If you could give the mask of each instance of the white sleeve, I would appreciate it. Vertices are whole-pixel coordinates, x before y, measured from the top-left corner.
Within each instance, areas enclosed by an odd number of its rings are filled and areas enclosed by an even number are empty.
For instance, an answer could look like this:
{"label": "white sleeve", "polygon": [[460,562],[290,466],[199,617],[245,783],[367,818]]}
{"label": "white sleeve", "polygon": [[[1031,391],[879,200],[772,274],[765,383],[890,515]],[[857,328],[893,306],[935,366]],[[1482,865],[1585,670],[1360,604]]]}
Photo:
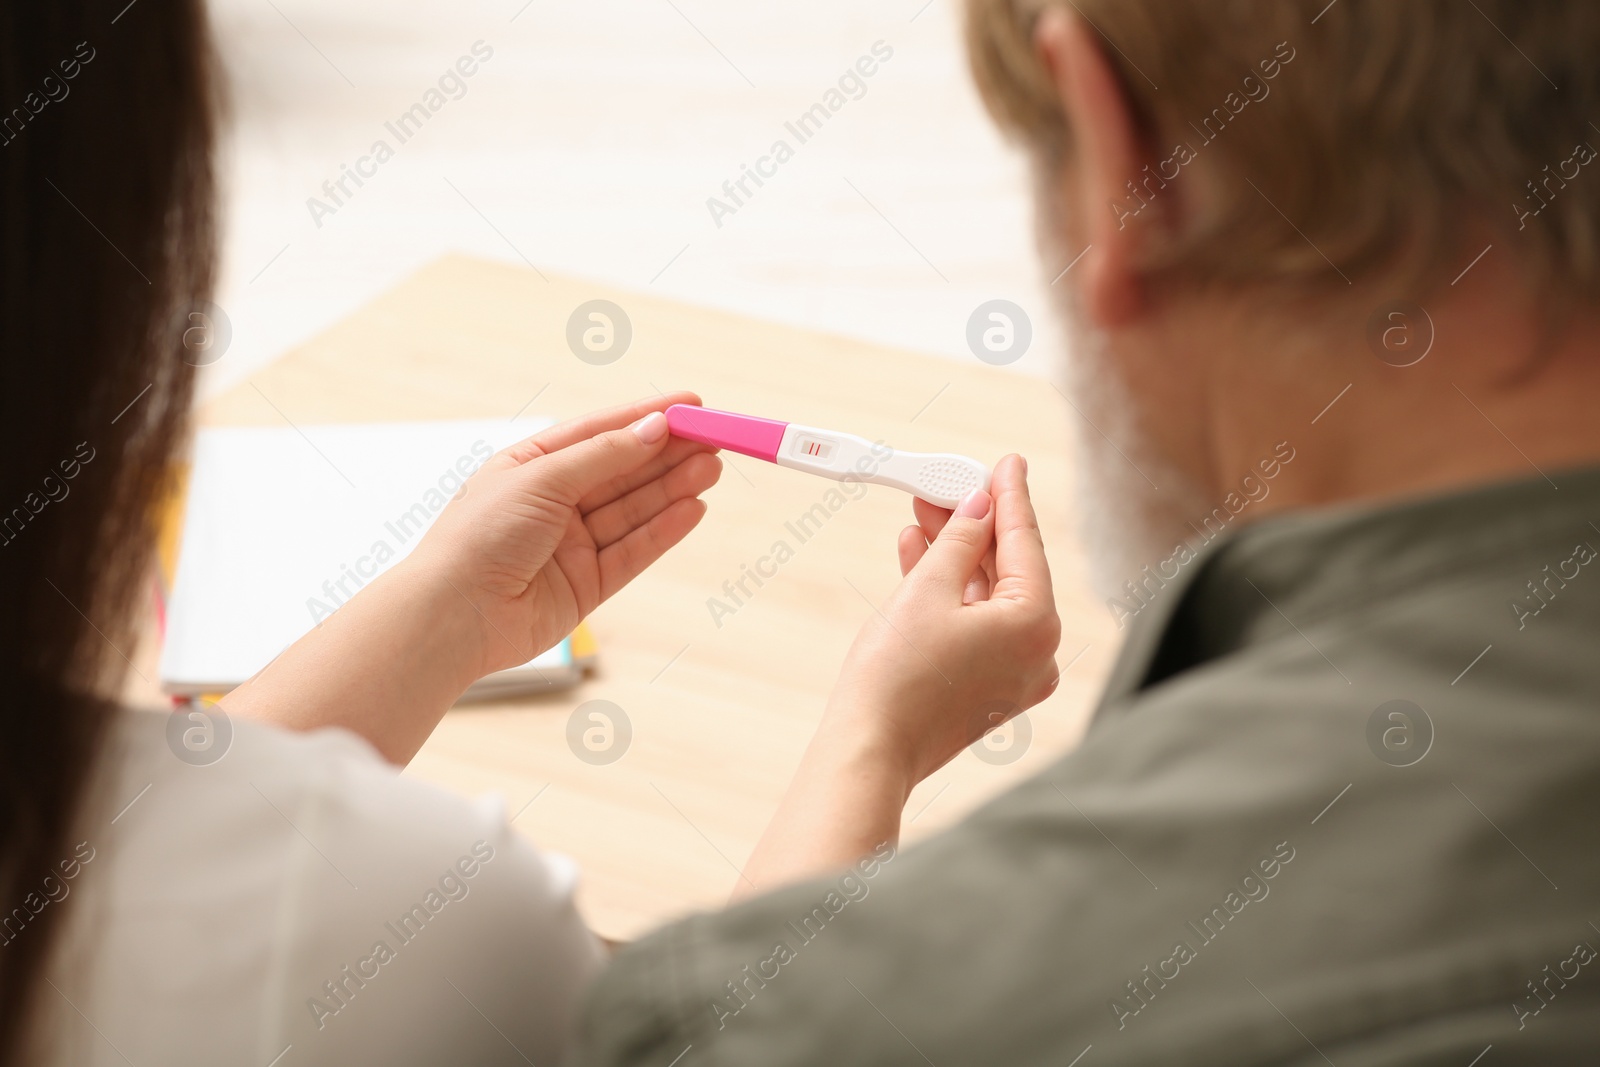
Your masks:
{"label": "white sleeve", "polygon": [[165,714],[124,714],[106,753],[100,800],[84,822],[81,873],[57,895],[73,918],[52,972],[56,996],[45,999],[53,1064],[273,1065],[277,1067],[474,1064],[547,1065],[560,1061],[579,997],[600,968],[603,952],[574,909],[575,867],[563,857],[542,853],[510,828],[502,805],[474,803],[397,773],[354,735],[332,729],[304,736],[236,720],[231,745],[214,762],[188,759]]}
{"label": "white sleeve", "polygon": [[357,758],[326,763],[324,778],[299,795],[296,810],[283,812],[314,847],[295,848],[276,918],[270,995],[263,1004],[262,1034],[278,1031],[268,1046],[294,1046],[296,1064],[550,1064],[560,1061],[581,993],[602,965],[603,952],[574,909],[577,868],[567,857],[542,853],[511,829],[499,802],[474,804],[395,773],[374,758]]}

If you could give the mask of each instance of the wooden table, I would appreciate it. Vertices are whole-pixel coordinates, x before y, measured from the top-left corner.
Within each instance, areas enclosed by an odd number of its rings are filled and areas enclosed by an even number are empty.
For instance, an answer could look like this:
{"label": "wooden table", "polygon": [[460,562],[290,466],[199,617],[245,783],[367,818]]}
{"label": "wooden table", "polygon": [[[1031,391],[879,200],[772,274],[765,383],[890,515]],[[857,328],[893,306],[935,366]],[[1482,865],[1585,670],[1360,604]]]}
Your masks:
{"label": "wooden table", "polygon": [[[541,846],[574,855],[585,871],[579,904],[600,934],[626,940],[685,910],[719,907],[768,819],[804,748],[853,633],[897,583],[896,534],[910,519],[909,497],[881,486],[835,510],[803,544],[785,526],[822,501],[833,483],[732,455],[701,527],[661,562],[597,611],[591,621],[600,645],[599,672],[573,690],[502,704],[464,706],[450,712],[406,772],[464,794],[502,793],[518,828]],[[1032,741],[1017,761],[997,766],[966,752],[916,789],[907,811],[907,839],[933,832],[1042,766],[1077,738],[1116,648],[1116,627],[1085,590],[1069,512],[1069,408],[1049,383],[980,364],[960,364],[460,257],[434,264],[201,410],[207,425],[267,425],[513,416],[522,411],[562,418],[658,391],[693,388],[708,405],[852,431],[909,449],[963,452],[992,462],[1011,450],[1027,456],[1065,628],[1058,661],[1069,669],[1053,698],[1028,713]],[[616,302],[632,320],[632,344],[618,361],[601,366],[577,359],[566,343],[567,320],[577,306],[596,297]],[[632,742],[616,762],[594,766],[576,757],[567,742],[568,718],[578,705],[598,698],[619,705],[631,722]],[[732,614],[715,619],[707,603],[782,539],[795,553]]]}

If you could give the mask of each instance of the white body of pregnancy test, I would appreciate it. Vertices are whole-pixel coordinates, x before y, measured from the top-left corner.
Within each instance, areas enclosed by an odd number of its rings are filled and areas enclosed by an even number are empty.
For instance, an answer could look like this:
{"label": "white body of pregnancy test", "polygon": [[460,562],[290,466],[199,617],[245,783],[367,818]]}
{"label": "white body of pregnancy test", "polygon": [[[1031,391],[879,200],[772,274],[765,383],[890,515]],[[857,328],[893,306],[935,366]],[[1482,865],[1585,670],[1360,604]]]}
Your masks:
{"label": "white body of pregnancy test", "polygon": [[672,405],[666,412],[671,434],[836,480],[852,480],[894,487],[951,510],[973,489],[989,489],[991,473],[987,466],[969,457],[948,453],[923,453],[903,451],[852,434],[686,405]]}

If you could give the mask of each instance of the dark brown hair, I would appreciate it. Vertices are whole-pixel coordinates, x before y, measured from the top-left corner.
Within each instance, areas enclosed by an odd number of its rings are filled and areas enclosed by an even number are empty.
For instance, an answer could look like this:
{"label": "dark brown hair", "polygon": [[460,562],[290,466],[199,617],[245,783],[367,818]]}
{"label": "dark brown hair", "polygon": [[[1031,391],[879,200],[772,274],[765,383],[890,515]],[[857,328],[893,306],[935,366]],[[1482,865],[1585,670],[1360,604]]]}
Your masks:
{"label": "dark brown hair", "polygon": [[0,918],[13,920],[0,951],[0,1066],[24,1061],[30,1021],[52,993],[43,978],[59,938],[64,908],[29,909],[26,903],[73,853],[95,767],[135,647],[138,609],[148,592],[156,509],[175,451],[183,441],[194,375],[180,340],[187,313],[208,295],[213,273],[214,70],[202,0],[51,2],[0,0],[0,606]]}

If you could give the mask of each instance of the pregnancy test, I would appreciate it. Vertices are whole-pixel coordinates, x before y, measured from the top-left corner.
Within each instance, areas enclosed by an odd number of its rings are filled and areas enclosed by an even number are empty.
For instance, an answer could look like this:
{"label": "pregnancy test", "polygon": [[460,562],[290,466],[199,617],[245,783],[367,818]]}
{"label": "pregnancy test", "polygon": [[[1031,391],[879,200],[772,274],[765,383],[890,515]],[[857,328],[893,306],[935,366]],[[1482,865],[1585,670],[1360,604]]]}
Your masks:
{"label": "pregnancy test", "polygon": [[985,465],[969,457],[947,453],[904,452],[851,434],[677,403],[666,410],[670,434],[835,480],[853,480],[895,487],[945,509],[954,509],[970,491],[989,488],[991,472]]}

